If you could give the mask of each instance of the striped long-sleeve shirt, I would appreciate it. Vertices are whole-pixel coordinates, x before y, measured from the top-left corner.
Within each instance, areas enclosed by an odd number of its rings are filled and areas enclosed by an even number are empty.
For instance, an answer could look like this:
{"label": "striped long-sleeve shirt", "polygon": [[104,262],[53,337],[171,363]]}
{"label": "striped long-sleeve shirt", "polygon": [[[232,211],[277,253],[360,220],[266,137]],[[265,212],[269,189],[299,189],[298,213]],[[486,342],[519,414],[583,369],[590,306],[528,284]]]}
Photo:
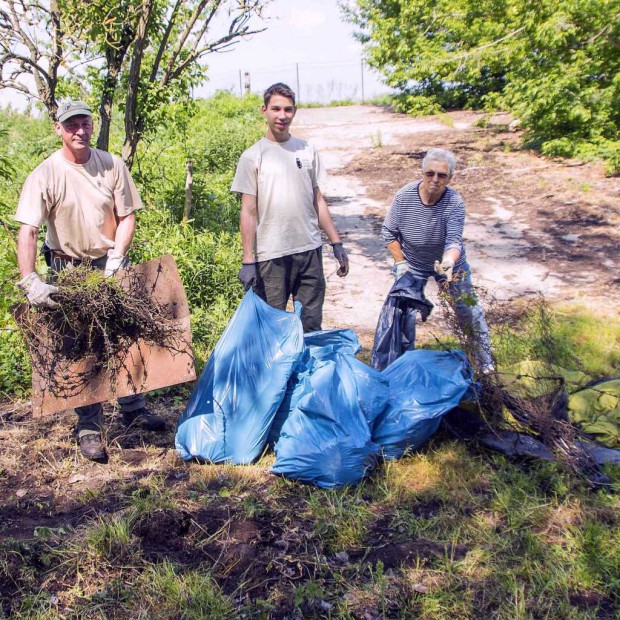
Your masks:
{"label": "striped long-sleeve shirt", "polygon": [[400,243],[406,260],[414,270],[425,276],[434,274],[434,262],[441,259],[443,254],[447,249],[456,248],[460,250],[460,256],[455,267],[459,267],[467,260],[462,239],[465,215],[465,204],[460,194],[448,187],[440,200],[435,205],[429,206],[424,204],[421,199],[418,188],[420,182],[416,181],[408,184],[398,191],[382,227],[382,234],[386,244],[396,241]]}

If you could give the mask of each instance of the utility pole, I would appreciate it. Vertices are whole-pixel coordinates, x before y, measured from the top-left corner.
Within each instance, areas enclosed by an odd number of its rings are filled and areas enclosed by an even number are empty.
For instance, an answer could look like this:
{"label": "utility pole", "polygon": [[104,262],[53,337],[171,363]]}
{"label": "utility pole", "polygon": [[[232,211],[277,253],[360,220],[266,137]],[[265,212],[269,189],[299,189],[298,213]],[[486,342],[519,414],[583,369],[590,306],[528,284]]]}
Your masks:
{"label": "utility pole", "polygon": [[251,91],[250,73],[246,71],[244,74],[245,82],[244,86],[245,88],[245,95],[249,95]]}
{"label": "utility pole", "polygon": [[239,70],[239,83],[240,93],[240,97],[243,97],[242,77],[242,72],[240,68]]}
{"label": "utility pole", "polygon": [[188,159],[186,162],[187,171],[185,189],[185,203],[184,208],[183,221],[188,221],[190,218],[192,207],[192,198],[193,176],[193,165],[192,161]]}
{"label": "utility pole", "polygon": [[300,87],[299,74],[299,63],[296,63],[296,72],[297,92],[297,101],[299,102],[301,99]]}

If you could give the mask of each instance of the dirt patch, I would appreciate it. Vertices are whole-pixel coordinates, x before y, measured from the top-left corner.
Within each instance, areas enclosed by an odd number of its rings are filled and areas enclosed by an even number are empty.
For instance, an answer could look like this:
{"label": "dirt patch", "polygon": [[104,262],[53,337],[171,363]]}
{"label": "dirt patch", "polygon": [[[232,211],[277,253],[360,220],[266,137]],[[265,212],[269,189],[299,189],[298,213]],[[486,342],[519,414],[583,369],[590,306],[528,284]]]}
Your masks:
{"label": "dirt patch", "polygon": [[411,566],[432,564],[433,560],[449,557],[453,557],[458,560],[464,558],[468,549],[463,545],[450,545],[422,539],[404,541],[399,543],[390,543],[370,548],[365,553],[355,552],[349,554],[352,560],[357,561],[361,559],[374,565],[381,561],[385,569],[396,568],[403,566]]}
{"label": "dirt patch", "polygon": [[[323,110],[301,110],[296,119],[298,132],[318,145],[330,174],[325,191],[338,227],[351,255],[351,272],[346,279],[333,278],[328,250],[325,257],[328,288],[325,315],[329,327],[352,327],[365,343],[371,343],[379,312],[392,281],[389,270],[391,262],[380,235],[381,224],[398,189],[419,177],[421,160],[430,147],[449,148],[456,153],[458,164],[451,186],[463,194],[467,207],[465,237],[467,254],[474,273],[474,282],[501,299],[514,300],[543,293],[552,303],[574,302],[604,315],[616,316],[620,307],[620,277],[617,266],[620,255],[620,178],[606,178],[602,164],[551,160],[519,147],[520,135],[508,131],[506,116],[495,116],[487,128],[474,126],[483,116],[471,111],[416,119],[374,108],[357,107]],[[432,301],[436,290],[431,282],[427,290]]]}

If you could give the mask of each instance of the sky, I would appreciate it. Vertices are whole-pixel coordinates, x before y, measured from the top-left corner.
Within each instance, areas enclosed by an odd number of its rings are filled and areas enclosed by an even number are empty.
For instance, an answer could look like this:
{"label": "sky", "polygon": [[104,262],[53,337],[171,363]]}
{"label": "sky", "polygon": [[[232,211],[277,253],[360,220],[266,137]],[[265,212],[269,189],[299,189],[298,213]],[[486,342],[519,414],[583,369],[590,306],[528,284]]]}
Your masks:
{"label": "sky", "polygon": [[331,99],[362,99],[362,69],[364,95],[366,99],[389,91],[367,67],[362,68],[362,45],[353,38],[354,27],[343,20],[337,0],[273,0],[264,12],[266,30],[238,43],[230,52],[208,55],[210,81],[195,92],[200,96],[212,94],[217,89],[224,88],[238,92],[243,88],[245,71],[250,72],[251,92],[260,92],[272,83],[278,81],[285,81],[297,92],[300,101],[325,101]]}
{"label": "sky", "polygon": [[[206,55],[205,61],[209,68],[209,81],[194,91],[195,97],[208,97],[221,88],[238,94],[244,89],[245,73],[249,71],[251,92],[260,93],[271,84],[278,81],[286,82],[297,94],[299,102],[326,102],[337,99],[367,100],[390,91],[367,66],[362,66],[362,45],[353,38],[354,27],[343,20],[337,0],[272,0],[263,12],[264,21],[254,21],[253,29],[266,28],[266,30],[240,41],[228,51]],[[24,98],[10,91],[2,91],[2,105],[11,104],[22,109],[26,106]],[[221,21],[220,27],[227,27],[228,22]]]}

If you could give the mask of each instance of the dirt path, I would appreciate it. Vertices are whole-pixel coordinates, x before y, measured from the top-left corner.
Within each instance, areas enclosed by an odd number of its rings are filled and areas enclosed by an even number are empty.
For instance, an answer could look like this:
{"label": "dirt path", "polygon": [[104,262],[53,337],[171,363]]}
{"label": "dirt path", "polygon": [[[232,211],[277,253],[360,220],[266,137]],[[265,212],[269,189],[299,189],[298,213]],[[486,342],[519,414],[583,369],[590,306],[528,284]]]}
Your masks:
{"label": "dirt path", "polygon": [[[483,115],[467,112],[418,119],[392,114],[379,107],[351,107],[298,110],[293,133],[312,141],[321,151],[329,176],[324,192],[352,260],[349,277],[337,278],[335,262],[326,254],[325,264],[328,289],[325,311],[325,327],[352,327],[366,345],[372,336],[383,300],[391,284],[390,261],[380,236],[380,226],[396,191],[409,181],[418,178],[420,159],[429,147],[440,146],[456,151],[459,164],[451,186],[463,193],[468,209],[465,235],[468,254],[476,282],[500,298],[516,299],[541,293],[554,302],[576,302],[606,313],[617,314],[620,304],[618,263],[620,258],[620,179],[605,177],[601,165],[572,162],[553,162],[528,151],[517,150],[518,136],[506,130],[506,118],[498,117],[484,130],[474,125]],[[435,290],[430,282],[427,292],[432,299]]]}

